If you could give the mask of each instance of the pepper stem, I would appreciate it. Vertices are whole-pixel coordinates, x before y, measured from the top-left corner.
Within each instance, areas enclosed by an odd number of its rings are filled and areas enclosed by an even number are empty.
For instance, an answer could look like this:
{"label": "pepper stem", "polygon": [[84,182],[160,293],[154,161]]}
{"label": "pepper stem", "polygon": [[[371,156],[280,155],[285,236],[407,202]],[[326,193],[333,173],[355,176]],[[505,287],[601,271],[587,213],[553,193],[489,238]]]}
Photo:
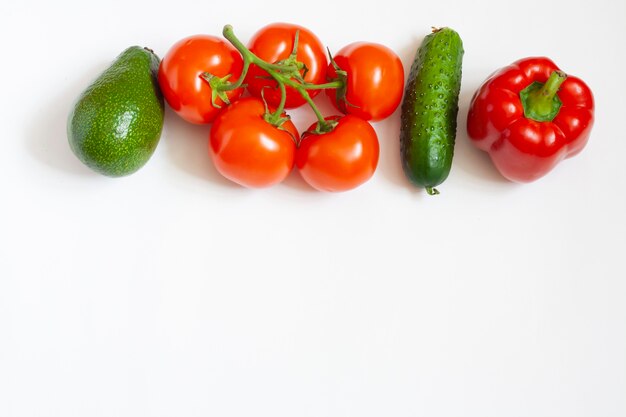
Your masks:
{"label": "pepper stem", "polygon": [[534,82],[520,92],[520,97],[524,110],[524,117],[540,122],[552,121],[558,113],[562,104],[557,93],[561,85],[567,77],[565,73],[559,70],[555,70],[551,74],[546,83]]}

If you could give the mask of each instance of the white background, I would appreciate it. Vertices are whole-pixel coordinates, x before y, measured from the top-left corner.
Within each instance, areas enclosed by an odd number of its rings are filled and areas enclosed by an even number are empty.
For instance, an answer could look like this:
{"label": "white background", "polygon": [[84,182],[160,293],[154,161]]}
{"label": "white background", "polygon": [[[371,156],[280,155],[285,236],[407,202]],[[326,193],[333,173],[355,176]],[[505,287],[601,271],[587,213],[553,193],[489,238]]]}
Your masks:
{"label": "white background", "polygon": [[[408,1],[314,2],[128,2],[2,2],[0,6],[1,75],[0,226],[0,416],[221,416],[323,417],[428,416],[626,416],[626,199],[625,82],[626,3],[620,1],[566,2]],[[398,146],[399,114],[375,125],[382,146],[379,168],[371,182],[352,192],[331,195],[313,191],[294,173],[285,183],[268,190],[247,190],[222,180],[207,157],[207,128],[187,125],[168,109],[161,143],[151,161],[136,174],[119,180],[102,177],[83,167],[68,149],[65,129],[66,117],[76,96],[125,48],[134,44],[152,47],[161,57],[176,40],[194,33],[219,34],[223,25],[231,22],[244,42],[261,26],[274,21],[291,21],[311,28],[332,51],[358,39],[384,43],[398,52],[408,70],[413,54],[431,26],[453,26],[465,40],[465,55],[456,152],[452,173],[436,198],[410,186],[401,172]],[[489,72],[529,55],[549,55],[564,70],[585,79],[595,92],[598,117],[587,149],[534,184],[516,185],[502,179],[486,155],[471,146],[464,130],[469,98]],[[299,128],[305,128],[314,117],[305,110],[292,113]],[[329,112],[324,96],[319,105]]]}

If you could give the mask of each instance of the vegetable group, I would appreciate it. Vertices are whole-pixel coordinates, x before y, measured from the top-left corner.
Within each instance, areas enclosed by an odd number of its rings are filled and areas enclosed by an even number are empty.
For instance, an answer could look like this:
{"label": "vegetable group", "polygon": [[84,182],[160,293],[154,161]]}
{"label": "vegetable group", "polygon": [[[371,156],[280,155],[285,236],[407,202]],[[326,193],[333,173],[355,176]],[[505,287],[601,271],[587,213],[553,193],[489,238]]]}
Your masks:
{"label": "vegetable group", "polygon": [[[417,49],[405,89],[403,65],[398,56],[386,46],[371,42],[354,42],[342,48],[333,56],[311,30],[291,23],[273,23],[258,30],[245,46],[229,24],[223,27],[222,37],[200,34],[182,39],[172,46],[161,61],[149,48],[129,47],[77,100],[67,124],[69,145],[78,158],[93,170],[109,176],[126,176],[144,165],[157,147],[163,123],[164,99],[182,119],[195,124],[211,124],[208,153],[219,174],[243,187],[262,188],[282,182],[296,166],[303,179],[315,189],[332,192],[348,191],[370,180],[378,166],[379,142],[371,123],[390,117],[400,104],[400,145],[402,169],[410,182],[432,195],[440,192],[435,188],[447,179],[453,162],[464,49],[459,34],[450,28],[434,28]],[[592,92],[582,80],[565,74],[548,58],[525,58],[492,74],[473,96],[467,120],[467,133],[475,145],[489,154],[498,170],[511,181],[530,182],[546,174],[562,160],[580,152],[587,142],[594,120],[594,102]],[[317,120],[300,136],[286,110],[306,105]],[[323,115],[313,98],[323,91],[339,114]]]}
{"label": "vegetable group", "polygon": [[[254,188],[271,186],[283,180],[291,171],[297,153],[297,166],[304,180],[317,189],[327,191],[346,191],[362,184],[371,178],[378,164],[379,146],[376,132],[366,120],[380,120],[389,116],[399,104],[403,89],[403,69],[399,58],[390,50],[382,45],[367,43],[357,43],[344,48],[330,67],[322,45],[318,38],[306,28],[294,24],[275,23],[261,29],[251,38],[248,49],[235,35],[232,26],[224,26],[223,34],[232,46],[232,50],[217,38],[195,36],[179,42],[167,54],[161,66],[160,81],[169,104],[184,118],[192,122],[211,122],[218,113],[210,133],[210,154],[217,169],[223,176],[243,186]],[[285,109],[298,107],[307,103],[318,120],[300,138]],[[312,98],[323,90],[327,90],[337,106],[346,116],[323,116]],[[245,85],[253,98],[236,98]],[[206,49],[193,44],[199,42],[206,43]],[[204,107],[210,100],[213,106],[209,109]],[[326,76],[328,67],[332,76]]]}
{"label": "vegetable group", "polygon": [[542,177],[554,168],[561,160],[579,153],[587,143],[594,119],[594,101],[590,88],[577,77],[565,75],[550,59],[543,57],[532,57],[520,60],[494,73],[479,89],[473,97],[468,116],[467,126],[468,134],[476,146],[488,153],[497,168],[507,179],[518,182],[530,182]]}
{"label": "vegetable group", "polygon": [[457,125],[458,99],[460,89],[462,60],[464,51],[460,35],[450,28],[435,29],[426,37],[417,52],[409,75],[401,111],[401,121],[400,140],[402,165],[407,178],[415,185],[426,188],[428,194],[439,194],[434,187],[440,184],[447,178],[450,171],[453,157]]}

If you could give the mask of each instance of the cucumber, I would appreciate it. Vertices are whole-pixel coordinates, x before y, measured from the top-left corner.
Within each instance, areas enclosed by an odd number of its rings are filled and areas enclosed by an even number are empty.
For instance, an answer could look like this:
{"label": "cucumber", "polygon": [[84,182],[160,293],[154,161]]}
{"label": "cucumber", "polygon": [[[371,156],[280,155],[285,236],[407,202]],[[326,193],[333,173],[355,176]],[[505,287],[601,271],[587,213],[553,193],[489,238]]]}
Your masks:
{"label": "cucumber", "polygon": [[463,47],[459,34],[450,28],[433,29],[433,32],[425,37],[415,56],[408,78],[401,110],[400,146],[403,169],[410,182],[417,186],[424,187],[430,196],[439,193],[434,187],[444,182],[450,172],[453,156],[457,125],[458,101],[461,82]]}

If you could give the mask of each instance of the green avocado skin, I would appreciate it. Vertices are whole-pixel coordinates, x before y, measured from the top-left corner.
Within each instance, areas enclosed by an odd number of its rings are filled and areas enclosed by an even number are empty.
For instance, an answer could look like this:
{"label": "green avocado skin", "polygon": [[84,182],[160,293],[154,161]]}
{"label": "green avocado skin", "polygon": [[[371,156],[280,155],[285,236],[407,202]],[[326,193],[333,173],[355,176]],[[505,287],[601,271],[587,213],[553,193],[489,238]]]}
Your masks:
{"label": "green avocado skin", "polygon": [[438,193],[432,188],[444,182],[450,171],[453,157],[457,125],[458,103],[461,82],[462,58],[464,53],[462,41],[458,33],[449,28],[442,28],[426,36],[416,55],[409,74],[401,111],[401,120],[400,139],[402,166],[407,177],[414,185],[425,187],[429,193]]}
{"label": "green avocado skin", "polygon": [[68,118],[67,131],[70,147],[79,160],[93,170],[107,176],[114,177],[125,176],[135,172],[149,160],[158,145],[163,125],[164,111],[164,101],[157,82],[159,59],[151,50],[133,45],[121,53],[115,60],[78,98]]}

